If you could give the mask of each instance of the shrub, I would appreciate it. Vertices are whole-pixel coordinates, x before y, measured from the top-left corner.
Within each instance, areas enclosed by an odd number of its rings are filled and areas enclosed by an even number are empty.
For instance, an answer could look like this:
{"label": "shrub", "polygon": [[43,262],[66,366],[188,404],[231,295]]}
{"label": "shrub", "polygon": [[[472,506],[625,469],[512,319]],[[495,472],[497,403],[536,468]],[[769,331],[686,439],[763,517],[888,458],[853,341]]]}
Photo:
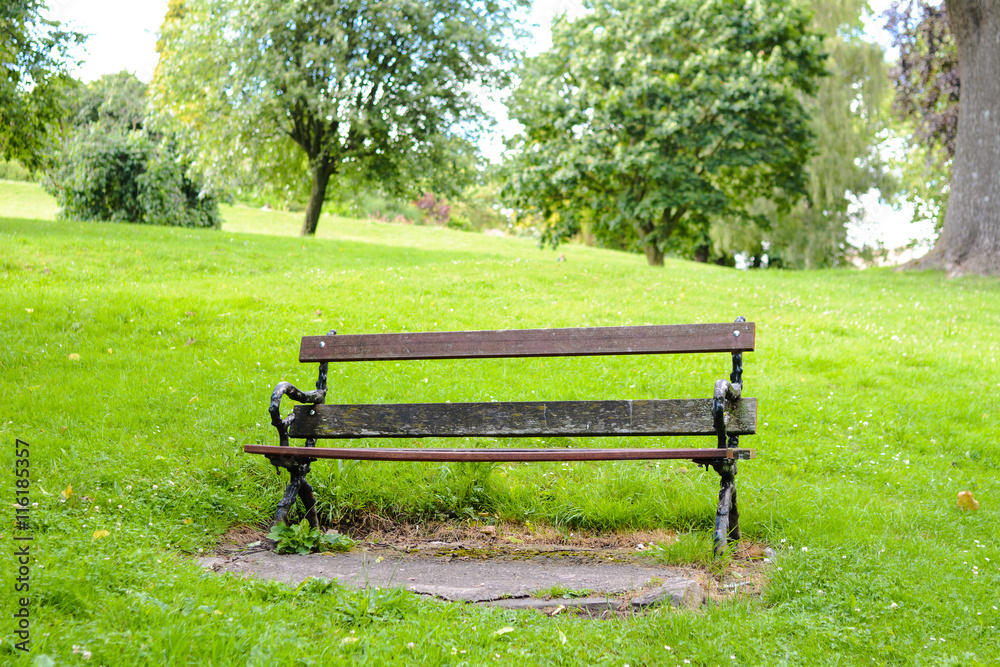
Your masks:
{"label": "shrub", "polygon": [[149,130],[144,118],[146,86],[128,71],[104,76],[84,86],[78,86],[67,103],[66,118],[69,129],[59,149],[51,157],[44,184],[60,205],[59,218],[75,220],[97,220],[191,227],[221,227],[217,200],[188,174],[188,163],[182,160],[169,136]]}
{"label": "shrub", "polygon": [[75,220],[96,220],[193,227],[221,227],[216,198],[203,192],[199,184],[187,175],[185,167],[167,140],[154,141],[144,130],[128,130],[103,124],[95,124],[82,127],[66,141],[45,181],[45,187],[56,199],[60,207],[59,218]]}
{"label": "shrub", "polygon": [[423,212],[415,206],[403,203],[377,195],[366,194],[362,197],[360,203],[361,213],[367,218],[387,222],[400,222],[406,224],[422,224],[424,220]]}
{"label": "shrub", "polygon": [[0,180],[22,181],[31,182],[37,181],[37,177],[34,173],[30,172],[20,163],[15,160],[7,161],[0,160]]}

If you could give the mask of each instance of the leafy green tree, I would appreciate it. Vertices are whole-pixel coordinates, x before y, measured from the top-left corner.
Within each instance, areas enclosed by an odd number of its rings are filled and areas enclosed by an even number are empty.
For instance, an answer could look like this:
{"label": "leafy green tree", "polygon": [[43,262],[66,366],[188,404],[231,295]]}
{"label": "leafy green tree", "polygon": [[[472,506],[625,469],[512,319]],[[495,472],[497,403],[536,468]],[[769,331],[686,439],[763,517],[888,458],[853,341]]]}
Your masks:
{"label": "leafy green tree", "polygon": [[144,113],[146,86],[129,72],[103,76],[86,86],[78,86],[67,104],[68,130],[58,150],[54,152],[43,184],[60,205],[59,218],[79,220],[98,220],[195,227],[220,227],[217,200],[187,173],[187,163],[179,157],[173,141],[168,137],[145,128]]}
{"label": "leafy green tree", "polygon": [[63,109],[61,105],[63,89],[71,80],[66,69],[70,48],[84,39],[81,34],[60,29],[60,24],[42,17],[44,2],[40,0],[4,0],[0,5],[0,110],[0,160],[16,160],[31,170],[41,167],[48,143],[50,125],[62,119]]}
{"label": "leafy green tree", "polygon": [[[280,0],[190,0],[182,5],[175,2],[162,30],[161,57],[154,79],[152,100],[162,122],[176,128],[189,147],[197,144],[211,151],[199,165],[213,182],[225,182],[233,173],[269,184],[311,179],[302,234],[314,234],[331,179],[340,184],[377,183],[383,191],[396,195],[461,190],[463,174],[467,175],[472,126],[484,118],[476,93],[506,84],[515,53],[508,42],[515,29],[515,14],[528,0],[357,0],[284,2]],[[429,173],[439,182],[428,183]]]}
{"label": "leafy green tree", "polygon": [[866,0],[842,0],[838,2],[813,0],[813,27],[825,35],[823,48],[829,55],[826,62],[828,75],[819,80],[816,93],[804,101],[816,137],[815,152],[806,165],[808,195],[786,214],[772,216],[773,224],[764,236],[768,243],[768,260],[787,267],[812,269],[843,264],[853,249],[847,243],[847,225],[864,215],[864,211],[852,208],[851,203],[872,189],[879,189],[883,198],[893,197],[898,185],[876,149],[883,139],[887,119],[884,110],[891,92],[882,47],[868,41],[863,32],[862,16],[867,4]]}
{"label": "leafy green tree", "polygon": [[786,208],[806,190],[802,166],[810,154],[812,135],[800,97],[814,93],[823,68],[819,36],[811,31],[804,12],[770,0],[748,3],[732,0],[637,2],[622,0],[603,0],[590,3],[589,13],[573,21],[561,19],[553,27],[553,48],[526,63],[510,114],[524,125],[524,133],[515,139],[507,195],[518,209],[539,212],[548,222],[543,239],[556,243],[579,232],[585,224],[602,243],[642,247],[650,264],[662,265],[664,249],[691,254],[706,241],[711,217],[725,215],[766,224],[751,208],[755,198],[766,197]]}

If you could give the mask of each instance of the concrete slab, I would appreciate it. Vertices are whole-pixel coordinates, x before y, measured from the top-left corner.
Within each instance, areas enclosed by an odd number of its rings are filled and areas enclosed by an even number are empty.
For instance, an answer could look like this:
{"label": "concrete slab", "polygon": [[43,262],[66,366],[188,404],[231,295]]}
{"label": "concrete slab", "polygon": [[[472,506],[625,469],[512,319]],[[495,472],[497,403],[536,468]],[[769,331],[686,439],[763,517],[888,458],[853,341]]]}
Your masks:
{"label": "concrete slab", "polygon": [[[200,559],[206,569],[274,580],[296,585],[309,577],[323,577],[353,588],[400,586],[415,593],[437,597],[445,600],[492,604],[518,608],[550,609],[561,605],[593,613],[616,609],[640,609],[659,604],[696,609],[704,603],[705,595],[701,585],[685,572],[674,568],[630,562],[608,562],[582,554],[580,550],[533,550],[518,557],[501,559],[401,552],[392,550],[360,551],[337,554],[283,555],[261,549],[224,558],[215,557]],[[547,594],[554,596],[551,600],[539,599]]]}

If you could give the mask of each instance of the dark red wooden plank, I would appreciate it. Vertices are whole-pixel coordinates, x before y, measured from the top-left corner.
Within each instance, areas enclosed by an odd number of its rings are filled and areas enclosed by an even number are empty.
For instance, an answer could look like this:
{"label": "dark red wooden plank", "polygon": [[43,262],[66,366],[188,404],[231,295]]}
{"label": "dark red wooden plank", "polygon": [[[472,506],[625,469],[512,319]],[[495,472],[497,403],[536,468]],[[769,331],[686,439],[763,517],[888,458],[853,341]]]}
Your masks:
{"label": "dark red wooden plank", "polygon": [[[294,407],[294,418],[289,425],[290,437],[349,438],[383,437],[390,438],[454,437],[467,436],[490,437],[655,435],[712,435],[716,433],[711,409],[712,399],[676,399],[672,400],[636,400],[397,404],[299,405]],[[736,435],[754,434],[756,430],[756,399],[747,398],[739,401],[730,414],[727,432]]]}
{"label": "dark red wooden plank", "polygon": [[754,322],[735,323],[662,325],[613,327],[407,333],[367,334],[303,337],[300,350],[300,362],[426,359],[580,356],[726,352],[750,351],[754,350],[755,326]]}
{"label": "dark red wooden plank", "polygon": [[699,461],[726,459],[750,459],[755,457],[755,450],[738,448],[726,449],[709,448],[663,449],[658,448],[606,449],[444,449],[422,448],[288,447],[257,445],[244,445],[245,453],[329,459],[386,460],[440,462],[506,462],[531,461],[633,460],[684,459]]}

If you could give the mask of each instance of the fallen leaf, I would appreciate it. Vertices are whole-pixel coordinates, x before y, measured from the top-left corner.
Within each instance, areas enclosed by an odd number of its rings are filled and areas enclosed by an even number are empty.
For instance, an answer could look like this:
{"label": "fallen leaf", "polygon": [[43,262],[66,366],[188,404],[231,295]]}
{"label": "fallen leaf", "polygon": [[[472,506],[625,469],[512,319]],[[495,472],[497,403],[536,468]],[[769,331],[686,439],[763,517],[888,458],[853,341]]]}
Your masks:
{"label": "fallen leaf", "polygon": [[80,354],[76,353],[72,353],[68,355],[68,359],[72,361],[79,361],[81,358]]}
{"label": "fallen leaf", "polygon": [[65,490],[62,491],[61,494],[67,500],[74,494],[73,489],[71,484],[68,484]]}
{"label": "fallen leaf", "polygon": [[113,348],[108,348],[107,351],[109,354],[113,354]]}
{"label": "fallen leaf", "polygon": [[96,530],[93,534],[93,540],[101,539],[110,535],[109,531],[101,529],[102,530]]}
{"label": "fallen leaf", "polygon": [[189,401],[190,404],[199,400],[199,397],[196,395],[197,396],[193,396]]}
{"label": "fallen leaf", "polygon": [[494,637],[498,637],[514,632],[514,628],[510,626],[505,626],[495,631],[492,635]]}
{"label": "fallen leaf", "polygon": [[567,642],[567,638],[565,634],[562,630],[557,629],[558,634],[560,641],[561,644],[565,645]]}
{"label": "fallen leaf", "polygon": [[358,638],[354,636],[345,636],[341,641],[342,645],[346,644],[350,644],[354,643],[358,641]]}
{"label": "fallen leaf", "polygon": [[[560,604],[550,612],[549,613],[548,615],[554,617],[566,609],[565,605]],[[565,640],[562,642],[565,643]]]}
{"label": "fallen leaf", "polygon": [[979,503],[970,491],[963,491],[958,493],[957,502],[958,508],[967,511],[979,510]]}
{"label": "fallen leaf", "polygon": [[190,518],[187,518],[183,520],[184,525],[185,524],[190,524],[194,521]]}

